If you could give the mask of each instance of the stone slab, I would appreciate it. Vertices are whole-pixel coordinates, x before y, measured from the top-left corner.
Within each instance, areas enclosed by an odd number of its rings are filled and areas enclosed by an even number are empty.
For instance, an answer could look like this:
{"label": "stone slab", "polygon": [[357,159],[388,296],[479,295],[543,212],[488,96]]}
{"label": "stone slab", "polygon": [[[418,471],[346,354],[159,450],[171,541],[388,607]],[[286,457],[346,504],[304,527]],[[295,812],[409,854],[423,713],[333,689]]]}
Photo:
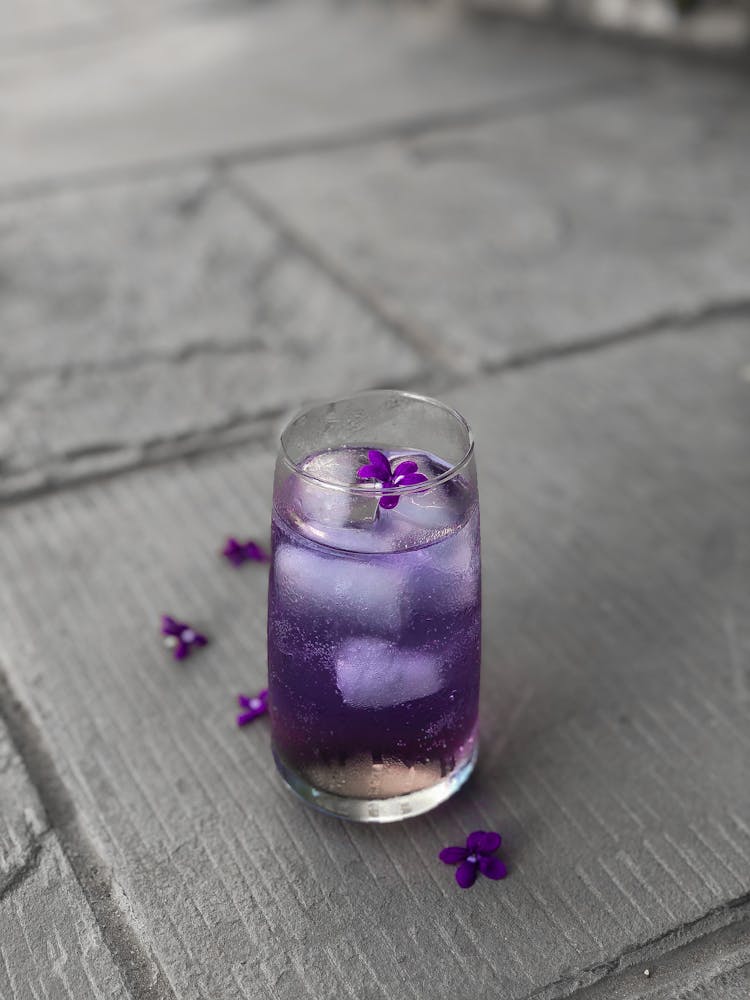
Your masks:
{"label": "stone slab", "polygon": [[65,175],[243,150],[294,145],[344,131],[356,133],[425,115],[443,116],[479,106],[500,105],[640,74],[643,60],[592,41],[569,40],[562,46],[554,33],[535,32],[524,25],[491,26],[463,20],[444,5],[357,2],[343,5],[332,0],[280,0],[274,3],[236,3],[231,0],[133,4],[85,5],[78,0],[79,29],[74,15],[55,15],[45,3],[34,45],[21,46],[10,21],[4,47],[0,28],[0,186],[20,186]]}
{"label": "stone slab", "polygon": [[30,51],[48,51],[72,45],[87,45],[109,41],[139,28],[143,30],[151,23],[162,20],[179,7],[188,7],[192,0],[24,0],[23,4],[12,0],[0,0],[0,58],[20,59]]}
{"label": "stone slab", "polygon": [[128,993],[105,945],[81,890],[49,824],[38,796],[12,743],[5,724],[0,719],[0,997],[4,1000],[62,1000],[67,997],[83,1000],[130,1000]]}
{"label": "stone slab", "polygon": [[746,1000],[750,995],[750,964],[739,969],[722,975],[713,980],[677,997],[676,1000]]}
{"label": "stone slab", "polygon": [[154,448],[196,439],[293,405],[305,395],[319,396],[411,377],[424,367],[413,351],[262,220],[215,174],[198,171],[82,192],[70,190],[34,200],[0,206],[0,496],[32,486],[137,463]]}
{"label": "stone slab", "polygon": [[[478,444],[483,512],[485,643],[482,705],[483,747],[477,776],[453,802],[424,818],[380,829],[344,825],[308,811],[286,796],[272,770],[266,721],[236,730],[234,695],[262,687],[265,674],[265,572],[255,565],[237,573],[217,556],[226,534],[266,535],[273,457],[247,451],[152,469],[12,507],[4,513],[0,586],[0,653],[14,684],[55,747],[61,778],[179,999],[430,996],[440,1000],[551,998],[599,978],[615,963],[675,932],[687,939],[747,894],[750,877],[750,793],[747,782],[750,649],[750,543],[747,514],[750,467],[750,337],[746,323],[728,322],[701,331],[681,332],[477,381],[448,396],[474,423]],[[501,829],[511,877],[461,892],[435,855],[476,827]],[[158,615],[181,615],[211,635],[212,645],[181,665],[169,659],[158,638]]]}
{"label": "stone slab", "polygon": [[0,898],[22,877],[24,872],[33,864],[41,846],[41,839],[48,827],[44,811],[19,756],[12,745],[8,731],[0,718]]}
{"label": "stone slab", "polygon": [[0,895],[0,996],[6,1000],[132,1000],[111,958],[71,869],[54,836],[49,836],[35,868],[10,892]]}
{"label": "stone slab", "polygon": [[[685,928],[656,941],[650,946],[631,956],[624,956],[612,973],[592,985],[570,994],[577,1000],[696,1000],[700,997],[715,996],[717,991],[742,983],[750,964],[750,907],[744,902],[728,910],[718,910],[700,922],[700,935],[690,940]],[[718,928],[712,932],[712,924]]]}
{"label": "stone slab", "polygon": [[651,39],[659,39],[673,44],[694,46],[716,51],[736,51],[747,45],[750,35],[750,22],[746,2],[698,4],[686,15],[680,13],[679,4],[671,0],[630,0],[626,3],[604,3],[598,0],[496,0],[463,0],[470,9],[487,12],[521,14],[525,16],[553,16],[578,21],[611,31],[639,34]]}
{"label": "stone slab", "polygon": [[87,30],[101,18],[103,8],[108,5],[95,3],[90,0],[62,0],[58,4],[47,0],[29,0],[21,4],[11,0],[0,0],[0,58],[11,53],[17,56],[28,45],[49,43],[69,31]]}
{"label": "stone slab", "polygon": [[440,357],[460,371],[471,371],[483,363],[498,364],[545,349],[611,335],[667,317],[689,315],[713,304],[750,298],[750,206],[747,197],[750,121],[745,111],[750,85],[744,75],[726,75],[698,66],[683,70],[665,63],[637,92],[593,97],[577,104],[381,144],[377,148],[338,150],[243,168],[238,175],[295,230],[355,282],[369,289],[400,322],[429,334]]}

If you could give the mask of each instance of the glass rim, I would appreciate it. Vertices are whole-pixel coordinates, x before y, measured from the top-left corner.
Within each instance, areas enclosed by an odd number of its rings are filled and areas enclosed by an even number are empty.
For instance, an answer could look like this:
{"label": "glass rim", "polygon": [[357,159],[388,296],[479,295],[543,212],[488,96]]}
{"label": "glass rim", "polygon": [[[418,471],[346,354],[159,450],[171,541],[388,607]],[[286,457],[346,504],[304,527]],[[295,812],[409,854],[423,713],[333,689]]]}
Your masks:
{"label": "glass rim", "polygon": [[[474,438],[470,425],[459,411],[438,399],[421,394],[392,389],[372,389],[310,403],[296,412],[280,433],[280,453],[285,465],[296,475],[320,487],[359,496],[386,495],[401,495],[425,492],[455,478],[472,458],[474,450]],[[439,475],[430,477],[424,482],[412,485],[385,487],[381,484],[346,484],[323,479],[304,470],[291,457],[287,449],[286,437],[298,420],[313,409],[339,403],[344,403],[364,397],[387,396],[398,396],[435,407],[455,419],[465,432],[468,445],[463,457]]]}

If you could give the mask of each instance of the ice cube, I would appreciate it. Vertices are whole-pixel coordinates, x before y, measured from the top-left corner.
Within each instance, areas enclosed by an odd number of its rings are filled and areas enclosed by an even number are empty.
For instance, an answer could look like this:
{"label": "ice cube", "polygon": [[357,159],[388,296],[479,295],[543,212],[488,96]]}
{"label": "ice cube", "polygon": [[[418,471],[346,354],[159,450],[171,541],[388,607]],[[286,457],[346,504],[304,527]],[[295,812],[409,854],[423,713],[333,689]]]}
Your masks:
{"label": "ice cube", "polygon": [[442,685],[440,659],[421,651],[400,649],[396,644],[374,637],[355,637],[344,642],[339,648],[336,659],[336,674],[337,686],[343,700],[352,707],[367,708],[382,708],[425,697],[438,691]]}
{"label": "ice cube", "polygon": [[479,555],[472,532],[465,527],[436,543],[411,553],[410,572],[405,589],[411,607],[416,613],[432,617],[441,613],[478,604],[479,598]]}
{"label": "ice cube", "polygon": [[[324,452],[307,459],[303,466],[305,472],[315,477],[315,482],[302,476],[277,477],[276,489],[278,509],[300,534],[315,541],[350,551],[368,551],[371,533],[377,530],[378,492],[376,485],[357,480],[356,469],[366,458],[366,454],[350,449],[336,452]],[[351,486],[362,492],[352,493]]]}
{"label": "ice cube", "polygon": [[[326,539],[331,540],[342,529],[373,528],[377,516],[378,498],[376,490],[372,488],[372,495],[350,493],[346,491],[318,485],[301,480],[296,484],[297,502],[300,526],[313,534],[315,529],[319,530]],[[367,484],[361,484],[361,488],[367,488]]]}
{"label": "ice cube", "polygon": [[450,527],[454,520],[454,513],[441,495],[439,489],[423,493],[405,494],[401,496],[398,506],[394,510],[395,519],[400,522],[406,522],[412,527],[431,532],[446,530]]}
{"label": "ice cube", "polygon": [[457,577],[465,577],[476,570],[475,534],[472,529],[474,525],[467,525],[443,539],[435,545],[421,550],[421,554],[429,559],[436,569],[445,574]]}
{"label": "ice cube", "polygon": [[358,468],[367,462],[367,451],[363,449],[346,448],[320,452],[307,457],[303,464],[304,471],[319,480],[329,483],[337,483],[345,486],[358,482],[357,472]]}
{"label": "ice cube", "polygon": [[403,601],[404,575],[394,566],[384,565],[377,560],[352,557],[321,555],[311,549],[282,545],[276,550],[274,570],[276,586],[297,604],[304,602],[314,615],[334,619],[359,632],[371,627],[387,634],[398,634],[404,613]]}

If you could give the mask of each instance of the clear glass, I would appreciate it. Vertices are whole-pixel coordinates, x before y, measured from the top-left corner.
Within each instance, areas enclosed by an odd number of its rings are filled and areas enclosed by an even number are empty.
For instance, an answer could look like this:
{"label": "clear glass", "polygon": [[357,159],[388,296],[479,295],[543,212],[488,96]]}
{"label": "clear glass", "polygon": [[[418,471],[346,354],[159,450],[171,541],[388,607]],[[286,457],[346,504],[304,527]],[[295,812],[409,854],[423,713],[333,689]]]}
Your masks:
{"label": "clear glass", "polygon": [[[384,389],[316,405],[300,413],[282,433],[274,486],[268,626],[269,699],[274,757],[286,783],[307,802],[328,813],[350,820],[385,822],[420,814],[450,797],[469,776],[476,760],[481,631],[479,507],[472,437],[466,421],[456,411],[433,399]],[[428,481],[396,487],[356,475],[373,448],[387,455],[394,477],[399,461],[413,461]]]}

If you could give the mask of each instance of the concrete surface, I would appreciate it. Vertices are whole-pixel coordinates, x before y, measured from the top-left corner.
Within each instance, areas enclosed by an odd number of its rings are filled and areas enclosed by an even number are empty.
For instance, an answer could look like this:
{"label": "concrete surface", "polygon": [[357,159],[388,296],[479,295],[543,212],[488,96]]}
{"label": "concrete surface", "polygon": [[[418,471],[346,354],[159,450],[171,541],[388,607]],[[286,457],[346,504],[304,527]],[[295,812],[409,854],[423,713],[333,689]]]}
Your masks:
{"label": "concrete surface", "polygon": [[733,78],[707,96],[696,83],[666,93],[651,84],[610,95],[598,93],[536,112],[428,134],[400,142],[253,166],[239,171],[242,181],[283,213],[305,238],[319,242],[335,267],[343,267],[403,321],[428,332],[446,362],[460,371],[505,361],[551,346],[598,338],[750,296],[750,208],[746,192],[750,129],[743,90]]}
{"label": "concrete surface", "polygon": [[135,995],[128,991],[97,926],[71,869],[55,838],[50,836],[36,866],[30,869],[13,893],[0,898],[0,926],[4,930],[0,946],[0,996],[14,998],[61,997],[91,997],[100,1000],[130,1000]]}
{"label": "concrete surface", "polygon": [[32,864],[40,849],[41,838],[48,830],[47,821],[35,790],[29,780],[20,758],[13,746],[6,728],[0,723],[0,892],[2,896],[9,894],[13,886],[24,877],[27,867]]}
{"label": "concrete surface", "polygon": [[[464,22],[443,5],[301,3],[48,4],[42,0],[0,28],[1,103],[0,252],[0,711],[0,879],[0,997],[4,1000],[337,998],[739,1000],[750,990],[750,271],[748,80],[738,71],[500,22]],[[266,537],[276,434],[284,413],[304,399],[390,383],[439,394],[465,412],[476,429],[482,500],[485,608],[481,759],[476,777],[456,799],[427,817],[374,831],[311,814],[286,795],[272,770],[265,719],[240,732],[234,725],[234,695],[264,683],[265,570],[233,571],[217,554],[228,533]],[[501,830],[511,877],[461,893],[436,853],[480,825]],[[182,616],[210,634],[212,645],[180,666],[168,659],[157,634],[162,611]]]}
{"label": "concrete surface", "polygon": [[635,33],[675,45],[693,46],[714,52],[742,50],[750,40],[750,8],[745,0],[715,0],[681,5],[690,12],[680,15],[679,4],[673,0],[562,0],[460,0],[471,9],[486,12],[498,11],[515,13],[530,17],[551,17],[589,24],[597,28],[615,32]]}
{"label": "concrete surface", "polygon": [[0,428],[0,461],[4,470],[0,495],[74,479],[89,472],[127,468],[158,451],[164,440],[180,439],[185,447],[212,434],[244,433],[311,390],[326,396],[358,376],[365,355],[370,379],[386,383],[411,378],[424,368],[414,351],[280,233],[273,231],[225,180],[205,173],[181,172],[167,178],[115,184],[92,192],[67,190],[27,202],[0,204],[2,295],[0,299],[0,393],[4,392],[3,424]]}
{"label": "concrete surface", "polygon": [[[0,69],[0,132],[4,153],[0,166],[0,182],[26,188],[31,182],[99,170],[115,170],[194,156],[264,155],[337,141],[344,134],[352,137],[385,134],[431,117],[441,120],[517,105],[519,101],[588,88],[638,74],[645,60],[623,57],[615,50],[593,50],[574,40],[561,49],[555,35],[463,24],[448,11],[363,0],[266,3],[255,0],[160,0],[150,3],[82,4],[64,25],[54,4],[41,0],[48,17],[18,37],[10,17],[4,30],[8,55]],[[517,44],[528,38],[531,50]]]}
{"label": "concrete surface", "polygon": [[101,932],[46,815],[38,795],[4,724],[0,721],[0,998],[95,997],[99,1000],[132,1000],[118,969],[102,938]]}

